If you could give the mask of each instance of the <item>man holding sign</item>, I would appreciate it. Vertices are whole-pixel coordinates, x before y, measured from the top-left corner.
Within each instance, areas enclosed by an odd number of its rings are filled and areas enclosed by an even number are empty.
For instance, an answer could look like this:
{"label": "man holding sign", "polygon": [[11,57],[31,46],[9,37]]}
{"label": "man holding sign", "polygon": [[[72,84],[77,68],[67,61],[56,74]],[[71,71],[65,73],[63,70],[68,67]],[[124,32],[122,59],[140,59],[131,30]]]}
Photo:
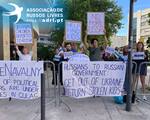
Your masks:
{"label": "man holding sign", "polygon": [[91,42],[90,46],[87,42],[87,40],[85,40],[85,45],[86,47],[89,51],[89,56],[91,61],[101,61],[102,59],[102,51],[100,47],[98,45],[98,39],[94,38],[91,40]]}
{"label": "man holding sign", "polygon": [[[105,47],[104,45],[102,49],[102,47],[99,47],[98,44],[98,39],[97,38],[93,38],[89,44],[87,41],[87,33],[85,33],[84,44],[85,44],[85,48],[87,48],[89,52],[89,56],[91,61],[102,61],[103,59],[103,53],[104,53],[103,49],[104,47],[105,49]],[[107,39],[105,35],[104,34],[104,38],[107,43]]]}
{"label": "man holding sign", "polygon": [[103,35],[104,33],[104,13],[100,12],[88,12],[87,15],[87,32],[85,36],[84,43],[85,41],[85,47],[88,48],[89,52],[89,56],[91,61],[101,61],[102,59],[102,55],[103,57],[102,53],[103,53],[102,49],[98,46],[98,40],[97,38],[93,38],[91,41],[91,44],[88,44],[87,41],[87,34],[90,35]]}
{"label": "man holding sign", "polygon": [[[15,36],[16,42],[15,40],[16,44],[18,44],[18,45],[27,44],[25,45],[30,44],[31,44],[33,49],[34,42],[32,32],[32,24],[30,23],[18,23],[20,24],[15,24]],[[23,47],[22,51],[20,51],[17,45],[16,45],[16,47],[17,55],[19,56],[19,60],[30,61],[32,60],[32,52],[29,52],[28,48],[24,46]]]}
{"label": "man holding sign", "polygon": [[19,49],[17,45],[16,47],[17,53],[19,57],[19,60],[26,61],[31,61],[32,59],[32,51],[29,52],[28,48],[27,47],[23,47],[22,53]]}

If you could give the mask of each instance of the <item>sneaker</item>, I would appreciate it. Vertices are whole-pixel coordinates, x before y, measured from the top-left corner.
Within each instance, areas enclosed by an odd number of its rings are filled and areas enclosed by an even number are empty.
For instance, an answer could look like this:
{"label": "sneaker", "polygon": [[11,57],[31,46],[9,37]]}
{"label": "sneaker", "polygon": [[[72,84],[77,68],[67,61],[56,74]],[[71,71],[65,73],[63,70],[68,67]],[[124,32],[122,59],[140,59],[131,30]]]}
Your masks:
{"label": "sneaker", "polygon": [[136,102],[139,103],[140,101],[140,99],[136,98]]}
{"label": "sneaker", "polygon": [[144,94],[143,99],[143,100],[147,101],[147,98]]}

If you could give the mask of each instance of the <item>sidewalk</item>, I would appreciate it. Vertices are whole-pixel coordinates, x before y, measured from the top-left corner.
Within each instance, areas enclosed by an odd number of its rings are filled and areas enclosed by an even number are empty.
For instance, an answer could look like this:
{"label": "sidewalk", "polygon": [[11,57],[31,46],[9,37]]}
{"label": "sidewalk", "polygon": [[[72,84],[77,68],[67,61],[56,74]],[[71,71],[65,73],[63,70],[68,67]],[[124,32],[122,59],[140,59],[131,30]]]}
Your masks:
{"label": "sidewalk", "polygon": [[[54,107],[54,103],[48,104],[50,99],[47,99],[46,112],[46,120],[149,120],[150,118],[150,106],[147,105],[143,103],[141,103],[132,106],[132,111],[130,112],[126,112],[125,109],[125,104],[123,105],[119,105],[114,103],[112,98],[100,97],[92,98],[80,99],[78,100],[66,97],[64,97],[63,101],[69,105],[72,110],[72,112],[68,112],[68,111],[65,106],[66,105],[61,104],[61,106],[56,108]],[[10,102],[7,100],[0,100],[0,107],[1,105],[0,114],[0,120],[40,120],[40,100],[29,101],[25,101],[13,100]]]}
{"label": "sidewalk", "polygon": [[[132,111],[130,112],[126,112],[125,109],[125,104],[121,105],[115,104],[113,98],[111,97],[98,97],[94,98],[76,99],[71,98],[67,97],[63,97],[63,101],[71,108],[72,112],[68,112],[68,111],[64,104],[63,105],[62,103],[60,107],[55,107],[53,102],[52,104],[51,102],[52,98],[47,98],[46,101],[46,120],[149,120],[150,118],[150,105],[141,102],[137,104],[132,106]],[[9,103],[8,99],[4,100],[0,100],[0,107],[1,105],[0,112],[0,120],[40,120],[40,99],[36,100],[26,101],[17,100],[13,99]],[[46,77],[46,79],[50,82],[46,83],[46,88],[50,88],[50,90],[46,92],[46,96],[53,96],[53,91],[51,83],[51,79],[52,74],[49,72]]]}

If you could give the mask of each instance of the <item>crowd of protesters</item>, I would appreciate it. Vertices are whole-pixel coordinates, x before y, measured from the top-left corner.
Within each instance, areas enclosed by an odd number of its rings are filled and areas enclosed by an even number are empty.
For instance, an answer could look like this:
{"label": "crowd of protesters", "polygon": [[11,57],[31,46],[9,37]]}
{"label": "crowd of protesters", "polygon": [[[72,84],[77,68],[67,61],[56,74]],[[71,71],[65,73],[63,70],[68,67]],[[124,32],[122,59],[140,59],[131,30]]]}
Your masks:
{"label": "crowd of protesters", "polygon": [[[82,44],[71,42],[73,43],[66,42],[66,43],[64,42],[58,46],[58,47],[55,52],[55,56],[54,56],[53,60],[55,64],[56,72],[56,77],[57,79],[58,71],[58,65],[63,61],[86,61],[122,61],[127,62],[128,58],[128,46],[124,46],[123,48],[117,48],[119,47],[114,48],[115,52],[113,54],[106,51],[106,48],[109,46],[99,46],[99,40],[96,38],[90,39],[92,40],[88,42],[87,40],[87,36],[86,36],[83,43],[80,43]],[[140,67],[142,68],[139,68],[140,64],[143,62],[148,61],[148,54],[146,50],[143,48],[145,48],[143,42],[138,42],[136,45],[136,49],[132,51],[139,52],[144,52],[144,59],[134,60],[133,58],[133,61],[137,64],[137,68],[135,71],[135,67],[133,63],[132,75],[133,73],[132,91],[133,91],[132,96],[132,101],[134,104],[136,91],[136,86],[137,80],[140,80],[141,82],[142,88],[143,100],[147,100],[146,96],[145,95],[145,78],[147,74],[147,65],[145,64]],[[21,52],[18,48],[18,46],[16,46],[16,51],[19,57],[19,60],[31,61],[32,59],[32,52],[29,52],[28,48],[24,47]],[[63,72],[61,68],[62,68],[62,64],[60,64],[60,73],[59,77],[61,85],[63,85],[62,76]],[[70,52],[72,53],[72,57],[68,58],[65,58],[64,55],[65,52]],[[126,77],[124,87],[125,92],[128,87],[127,80],[127,78]],[[126,95],[124,98],[124,102],[126,102]],[[54,80],[52,80],[52,84],[54,84]],[[56,83],[57,85],[57,80]]]}
{"label": "crowd of protesters", "polygon": [[[58,64],[63,61],[68,61],[69,59],[70,58],[65,59],[64,56],[64,52],[71,52],[74,54],[79,54],[86,55],[87,59],[88,57],[90,61],[122,61],[127,62],[128,58],[128,46],[124,46],[123,48],[114,48],[115,52],[112,54],[109,53],[104,50],[108,47],[106,46],[102,46],[100,47],[98,43],[100,41],[96,38],[94,38],[89,42],[88,43],[86,38],[85,38],[83,43],[80,44],[80,45],[76,43],[64,43],[63,41],[63,44],[59,45],[57,49],[56,48],[56,53],[53,60],[55,62],[56,68],[56,75],[57,77],[58,69]],[[144,45],[142,42],[138,42],[136,45],[136,47],[135,51],[138,52],[144,52],[145,54],[145,58],[142,60],[133,60],[137,65],[137,70],[135,74],[133,71],[133,79],[134,77],[132,84],[132,88],[133,92],[132,97],[132,101],[134,104],[135,98],[135,89],[136,83],[139,77],[142,85],[143,99],[143,100],[147,100],[146,96],[144,95],[145,93],[145,77],[147,74],[147,66],[145,65],[142,66],[140,72],[139,76],[138,74],[139,68],[140,63],[147,61],[148,61],[148,56],[144,49]],[[59,75],[61,85],[63,85],[62,77],[62,73],[63,71],[61,69],[60,77]],[[125,82],[124,89],[126,90],[127,88],[126,79]],[[124,102],[126,102],[126,95],[124,98]],[[54,83],[54,79],[52,83],[53,85]],[[74,60],[77,61],[79,60]],[[133,68],[134,70],[134,65]],[[72,59],[71,57],[70,59]]]}

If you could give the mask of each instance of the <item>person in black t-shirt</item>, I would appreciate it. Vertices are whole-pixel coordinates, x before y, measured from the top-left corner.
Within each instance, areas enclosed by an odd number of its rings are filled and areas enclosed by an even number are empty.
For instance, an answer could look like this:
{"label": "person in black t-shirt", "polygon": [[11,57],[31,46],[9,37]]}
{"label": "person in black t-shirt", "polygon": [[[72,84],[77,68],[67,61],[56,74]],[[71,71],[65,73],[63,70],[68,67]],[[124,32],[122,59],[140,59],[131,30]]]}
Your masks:
{"label": "person in black t-shirt", "polygon": [[[136,48],[136,52],[144,52],[144,59],[142,59],[134,60],[134,57],[133,60],[134,61],[135,61],[137,65],[137,67],[136,74],[136,78],[133,82],[133,97],[135,93],[134,90],[135,92],[135,85],[136,87],[135,83],[136,85],[136,79],[137,81],[140,76],[140,80],[142,85],[142,93],[145,94],[145,77],[147,74],[147,65],[145,64],[144,63],[141,67],[141,69],[139,67],[142,62],[144,62],[148,61],[148,55],[146,51],[145,53],[144,46],[143,42],[138,42]],[[143,96],[143,100],[147,100],[146,96],[144,94]],[[139,74],[137,74],[138,73],[139,71]],[[138,70],[140,69],[140,71]]]}

